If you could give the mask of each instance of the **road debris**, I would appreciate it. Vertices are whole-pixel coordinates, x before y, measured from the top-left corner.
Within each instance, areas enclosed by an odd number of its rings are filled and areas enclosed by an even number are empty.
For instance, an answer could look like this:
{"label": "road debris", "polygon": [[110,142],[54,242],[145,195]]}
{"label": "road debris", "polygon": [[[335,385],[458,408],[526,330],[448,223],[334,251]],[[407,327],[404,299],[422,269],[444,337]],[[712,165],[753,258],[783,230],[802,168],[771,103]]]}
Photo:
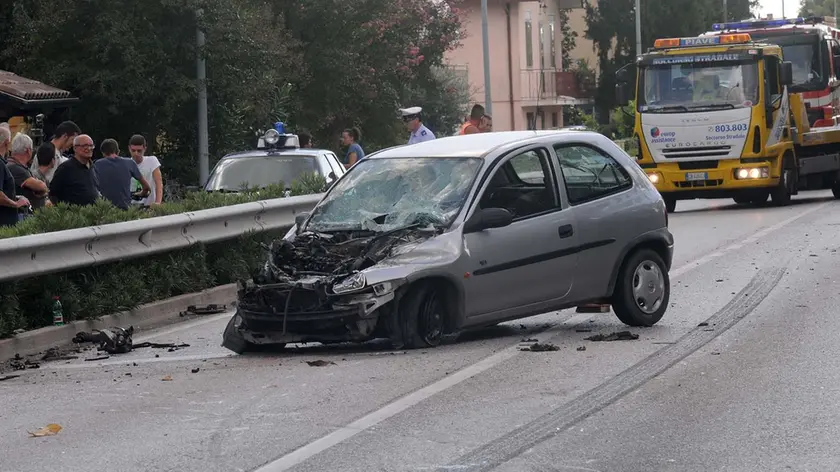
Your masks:
{"label": "road debris", "polygon": [[210,304],[201,306],[192,305],[188,306],[186,310],[179,313],[181,317],[193,315],[205,315],[218,314],[227,311],[227,305]]}
{"label": "road debris", "polygon": [[96,330],[89,332],[78,332],[72,341],[77,344],[88,343],[98,343],[98,350],[106,352],[110,354],[118,354],[130,352],[133,348],[132,338],[134,330],[133,325],[128,328],[114,327],[108,329]]}
{"label": "road debris", "polygon": [[702,327],[709,326],[709,323],[707,322],[702,322],[697,325],[698,327]]}
{"label": "road debris", "polygon": [[4,376],[0,376],[0,382],[13,379],[18,378],[21,376],[19,375],[6,375]]}
{"label": "road debris", "polygon": [[538,352],[542,352],[559,351],[559,347],[551,343],[538,343],[538,342],[529,346],[521,347],[520,351]]}
{"label": "road debris", "polygon": [[581,333],[585,333],[592,332],[592,330],[590,329],[576,329],[575,332]]}
{"label": "road debris", "polygon": [[144,348],[167,349],[171,349],[175,348],[176,350],[181,348],[190,347],[190,345],[185,343],[178,344],[174,343],[159,343],[145,342],[135,345],[134,344],[134,349]]}
{"label": "road debris", "polygon": [[615,332],[607,335],[599,334],[585,338],[587,340],[595,342],[606,341],[614,341],[635,340],[639,339],[639,335],[632,333],[628,331],[623,331],[619,332]]}
{"label": "road debris", "polygon": [[101,356],[90,358],[85,359],[85,361],[93,361],[106,360],[110,358],[110,356],[106,355],[102,356]]}
{"label": "road debris", "polygon": [[530,338],[526,339],[522,339],[521,342],[524,343],[534,343],[538,342],[538,339],[533,339]]}
{"label": "road debris", "polygon": [[173,379],[171,375],[167,375],[160,380],[165,381],[172,381]]}
{"label": "road debris", "polygon": [[49,424],[35,431],[28,431],[31,437],[40,437],[53,436],[57,434],[62,430],[61,426],[57,424]]}
{"label": "road debris", "polygon": [[40,363],[37,362],[30,359],[25,359],[18,354],[16,354],[14,358],[10,361],[10,365],[12,369],[18,371],[30,369],[36,369],[40,368]]}
{"label": "road debris", "polygon": [[193,368],[191,371],[191,373],[196,374],[194,373],[199,373],[200,369],[201,368]]}
{"label": "road debris", "polygon": [[330,365],[336,365],[334,362],[330,361],[318,360],[314,360],[316,361],[306,361],[306,362],[309,366],[318,367],[322,367]]}
{"label": "road debris", "polygon": [[575,350],[580,351],[586,351],[586,346],[580,346]]}
{"label": "road debris", "polygon": [[611,304],[606,304],[595,303],[589,304],[581,305],[576,308],[576,313],[609,313],[611,310]]}

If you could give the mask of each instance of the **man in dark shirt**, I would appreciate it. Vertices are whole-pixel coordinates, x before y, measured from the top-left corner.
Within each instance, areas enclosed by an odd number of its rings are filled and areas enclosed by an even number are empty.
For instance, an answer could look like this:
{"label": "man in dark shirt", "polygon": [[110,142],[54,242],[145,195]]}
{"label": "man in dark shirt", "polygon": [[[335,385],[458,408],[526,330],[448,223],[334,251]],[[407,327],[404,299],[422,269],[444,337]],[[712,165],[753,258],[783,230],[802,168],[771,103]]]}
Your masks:
{"label": "man in dark shirt", "polygon": [[131,179],[133,178],[140,182],[143,189],[142,197],[147,196],[151,190],[150,186],[141,173],[138,166],[133,159],[120,157],[118,143],[113,139],[107,139],[102,142],[100,149],[104,157],[94,162],[94,169],[102,196],[119,208],[126,210],[131,203]]}
{"label": "man in dark shirt", "polygon": [[98,186],[91,162],[94,146],[92,138],[87,135],[79,135],[73,140],[74,157],[61,164],[57,169],[50,184],[50,199],[54,204],[65,203],[77,205],[89,205],[94,203],[99,196]]}
{"label": "man in dark shirt", "polygon": [[16,199],[14,180],[10,173],[5,165],[0,165],[0,226],[13,226],[19,221],[18,209],[29,204],[28,200],[24,198]]}
{"label": "man in dark shirt", "polygon": [[48,193],[48,187],[45,183],[33,177],[28,167],[32,159],[33,151],[33,140],[27,135],[19,132],[12,141],[11,150],[11,155],[6,164],[9,171],[14,179],[16,194],[24,196],[31,202],[33,209],[38,209],[43,207]]}

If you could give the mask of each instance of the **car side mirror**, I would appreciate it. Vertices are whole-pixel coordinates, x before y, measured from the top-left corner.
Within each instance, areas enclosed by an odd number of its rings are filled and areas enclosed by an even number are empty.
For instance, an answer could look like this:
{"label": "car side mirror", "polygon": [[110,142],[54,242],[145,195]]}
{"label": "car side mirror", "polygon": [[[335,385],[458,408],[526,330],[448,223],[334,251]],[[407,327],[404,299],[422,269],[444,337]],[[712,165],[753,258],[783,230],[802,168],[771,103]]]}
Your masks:
{"label": "car side mirror", "polygon": [[628,105],[629,101],[629,96],[627,83],[618,83],[615,90],[616,96],[616,104],[621,107]]}
{"label": "car side mirror", "polygon": [[793,80],[792,63],[788,61],[783,61],[780,66],[779,73],[780,85],[784,87],[785,86],[789,86],[793,84]]}
{"label": "car side mirror", "polygon": [[307,219],[310,216],[310,212],[300,212],[302,213],[297,214],[295,218],[295,224],[299,230],[301,228],[303,224]]}
{"label": "car side mirror", "polygon": [[501,208],[487,208],[476,211],[466,222],[464,228],[464,233],[470,233],[482,231],[487,229],[504,227],[510,225],[513,220],[513,216],[508,210]]}
{"label": "car side mirror", "polygon": [[333,181],[337,180],[337,176],[336,176],[335,172],[331,171],[327,177]]}

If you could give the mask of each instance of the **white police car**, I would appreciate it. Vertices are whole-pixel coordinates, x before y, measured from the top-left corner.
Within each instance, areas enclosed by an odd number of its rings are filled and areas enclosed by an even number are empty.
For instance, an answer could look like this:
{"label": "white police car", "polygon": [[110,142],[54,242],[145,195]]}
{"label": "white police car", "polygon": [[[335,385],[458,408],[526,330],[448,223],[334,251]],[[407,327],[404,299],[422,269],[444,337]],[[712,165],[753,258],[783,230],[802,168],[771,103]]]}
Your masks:
{"label": "white police car", "polygon": [[278,122],[259,138],[256,150],[228,154],[221,159],[212,170],[204,187],[204,191],[217,192],[237,192],[247,189],[263,188],[273,185],[284,184],[289,190],[292,183],[306,174],[316,173],[323,176],[329,186],[345,173],[345,169],[334,153],[328,150],[309,148],[301,148],[298,135],[286,134],[284,124]]}

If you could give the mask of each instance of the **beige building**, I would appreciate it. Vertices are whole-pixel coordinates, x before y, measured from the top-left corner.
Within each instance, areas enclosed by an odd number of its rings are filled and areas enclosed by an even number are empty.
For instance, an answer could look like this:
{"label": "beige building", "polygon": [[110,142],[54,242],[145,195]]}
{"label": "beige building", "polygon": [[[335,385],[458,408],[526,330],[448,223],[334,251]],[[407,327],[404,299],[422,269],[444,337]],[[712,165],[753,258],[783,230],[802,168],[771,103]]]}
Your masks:
{"label": "beige building", "polygon": [[[578,0],[513,1],[509,0],[488,0],[488,23],[491,79],[492,113],[495,131],[563,127],[563,107],[574,105],[591,105],[592,99],[582,96],[575,75],[561,64],[561,36],[558,11],[562,8],[573,8],[569,14],[570,26],[578,35],[576,47],[572,54],[572,59],[587,59],[593,69],[597,67],[597,60],[591,42],[585,38],[585,11]],[[464,15],[465,37],[460,48],[447,54],[448,65],[467,75],[473,93],[472,102],[484,104],[485,99],[480,0],[467,0]]]}

